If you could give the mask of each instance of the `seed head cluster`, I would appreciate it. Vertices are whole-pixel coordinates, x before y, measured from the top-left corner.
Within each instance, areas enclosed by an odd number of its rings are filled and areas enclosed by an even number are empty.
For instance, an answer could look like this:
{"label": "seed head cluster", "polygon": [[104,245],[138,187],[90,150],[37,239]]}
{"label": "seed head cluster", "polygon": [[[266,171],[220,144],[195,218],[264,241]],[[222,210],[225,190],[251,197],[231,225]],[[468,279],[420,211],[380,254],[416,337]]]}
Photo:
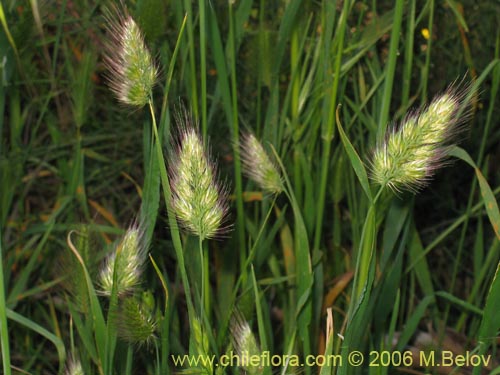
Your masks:
{"label": "seed head cluster", "polygon": [[111,11],[108,19],[110,38],[107,48],[107,54],[104,59],[108,70],[109,85],[116,95],[119,101],[128,105],[141,107],[148,103],[157,78],[158,72],[151,55],[149,51],[145,45],[142,33],[135,21],[125,10],[121,11],[115,9],[115,11]]}
{"label": "seed head cluster", "polygon": [[467,115],[457,116],[464,94],[451,87],[444,93],[434,98],[428,106],[409,115],[405,119],[398,127],[389,127],[384,140],[375,150],[371,163],[371,176],[374,181],[382,186],[386,186],[395,191],[408,190],[414,192],[425,185],[433,175],[436,170],[444,164],[453,141]]}
{"label": "seed head cluster", "polygon": [[214,165],[210,161],[199,135],[190,124],[190,120],[185,115],[185,123],[179,124],[180,134],[176,153],[171,158],[170,168],[172,196],[172,208],[179,220],[187,230],[203,239],[214,237],[219,231],[227,213],[226,192],[216,181],[216,173]]}
{"label": "seed head cluster", "polygon": [[270,158],[262,145],[253,134],[250,133],[243,135],[240,150],[244,173],[261,187],[265,191],[278,194],[283,191],[283,183],[282,178],[277,167]]}

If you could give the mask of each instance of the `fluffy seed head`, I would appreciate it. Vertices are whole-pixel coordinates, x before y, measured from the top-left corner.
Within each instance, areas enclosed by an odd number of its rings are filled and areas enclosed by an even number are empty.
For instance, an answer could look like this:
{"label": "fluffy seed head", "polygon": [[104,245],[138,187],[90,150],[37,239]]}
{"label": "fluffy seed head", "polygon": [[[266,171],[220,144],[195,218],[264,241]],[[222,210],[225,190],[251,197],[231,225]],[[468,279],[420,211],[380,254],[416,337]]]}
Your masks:
{"label": "fluffy seed head", "polygon": [[456,135],[460,130],[460,126],[468,116],[466,113],[458,117],[459,108],[463,102],[466,90],[459,91],[451,86],[446,92],[434,98],[428,106],[408,115],[398,127],[389,127],[383,142],[379,144],[374,153],[371,162],[371,177],[377,183],[383,186],[387,186],[395,191],[409,190],[414,192],[425,185],[434,174],[436,169],[440,168],[445,162],[450,148]]}
{"label": "fluffy seed head", "polygon": [[84,375],[84,372],[81,364],[80,361],[74,358],[71,358],[68,362],[66,366],[65,374],[68,375]]}
{"label": "fluffy seed head", "polygon": [[140,282],[140,277],[142,272],[145,256],[145,248],[142,243],[142,232],[137,226],[129,228],[113,253],[109,255],[100,274],[100,282],[102,290],[102,294],[107,295],[111,295],[114,286],[119,296],[124,295],[134,290]]}
{"label": "fluffy seed head", "polygon": [[262,145],[253,134],[250,133],[243,135],[240,147],[241,157],[244,172],[248,177],[254,181],[264,190],[268,192],[277,194],[283,191],[283,182],[281,176],[277,167],[270,158],[264,149]]}
{"label": "fluffy seed head", "polygon": [[120,301],[120,304],[117,317],[117,332],[119,337],[130,343],[140,345],[148,344],[156,339],[155,333],[158,323],[154,309],[154,300],[151,292],[144,292],[139,296],[129,296]]}
{"label": "fluffy seed head", "polygon": [[216,173],[214,165],[210,161],[203,144],[198,134],[190,124],[190,120],[185,115],[183,123],[179,122],[180,135],[179,137],[177,151],[171,158],[170,168],[172,196],[171,206],[177,217],[186,229],[202,239],[214,237],[218,232],[227,214],[226,191],[216,183]]}
{"label": "fluffy seed head", "polygon": [[[241,357],[246,357],[251,358],[254,356],[261,356],[262,353],[251,329],[247,321],[242,317],[240,313],[236,313],[231,320],[231,329],[232,341],[237,353]],[[242,365],[244,372],[251,375],[263,373],[263,367],[258,365],[256,366],[251,363],[243,363]]]}
{"label": "fluffy seed head", "polygon": [[107,47],[107,53],[105,57],[105,63],[109,72],[108,75],[109,85],[120,101],[126,104],[134,106],[141,107],[148,103],[151,97],[152,90],[156,81],[158,72],[150,53],[145,45],[142,33],[138,26],[126,10],[120,11],[115,7],[114,11],[109,11],[107,16],[109,25],[108,29],[110,36]]}

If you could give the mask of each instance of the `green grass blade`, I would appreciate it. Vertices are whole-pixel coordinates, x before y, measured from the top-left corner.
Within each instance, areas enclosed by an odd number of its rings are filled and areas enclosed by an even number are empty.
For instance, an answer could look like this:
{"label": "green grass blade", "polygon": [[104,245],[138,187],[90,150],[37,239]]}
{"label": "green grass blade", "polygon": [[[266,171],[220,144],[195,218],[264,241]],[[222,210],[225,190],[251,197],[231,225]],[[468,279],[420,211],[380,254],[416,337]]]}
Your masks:
{"label": "green grass blade", "polygon": [[226,121],[230,122],[232,118],[231,96],[229,86],[228,73],[224,48],[223,49],[222,39],[215,12],[212,6],[210,6],[208,15],[209,31],[208,36],[209,38],[215,66],[218,74],[217,86],[221,93],[222,106],[225,113]]}
{"label": "green grass blade", "polygon": [[357,253],[356,272],[354,277],[352,301],[351,303],[354,304],[354,308],[366,298],[370,296],[369,274],[372,262],[374,250],[376,245],[376,213],[374,205],[371,205],[366,217],[361,236],[361,241],[359,249]]}
{"label": "green grass blade", "polygon": [[16,45],[12,36],[9,29],[5,15],[2,2],[1,4],[0,2],[0,23],[1,23],[8,40],[16,56],[16,58],[19,62],[19,56]]}
{"label": "green grass blade", "polygon": [[[417,263],[431,251],[440,243],[446,238],[457,228],[464,222],[468,219],[469,215],[463,214],[455,220],[444,230],[419,254],[417,258],[412,261],[405,271],[406,273],[413,269]],[[472,207],[471,213],[475,213],[481,210],[485,202],[481,202]],[[500,187],[498,187],[492,192],[493,196],[494,196],[500,193]]]}
{"label": "green grass blade", "polygon": [[99,366],[103,366],[102,370],[104,374],[108,374],[107,354],[106,348],[107,346],[107,339],[106,335],[107,331],[105,320],[99,301],[90,276],[83,260],[78,251],[74,246],[71,240],[71,234],[74,232],[70,232],[67,237],[67,242],[68,246],[75,256],[80,264],[84,273],[89,296],[91,319],[93,327],[99,359]]}
{"label": "green grass blade", "polygon": [[[400,310],[401,298],[401,291],[398,287],[393,298],[394,302],[391,308],[392,312],[387,337],[383,337],[380,346],[380,351],[388,349],[391,350],[393,346],[389,346],[387,349],[386,343],[391,343],[393,342]],[[379,375],[383,375],[388,374],[389,366],[382,366],[379,368],[370,368],[370,372]]]}
{"label": "green grass blade", "polygon": [[475,306],[459,298],[458,298],[451,294],[447,292],[443,291],[439,291],[435,293],[435,295],[447,300],[458,306],[463,308],[464,309],[479,315],[483,315],[483,311]]}
{"label": "green grass blade", "polygon": [[409,8],[410,9],[407,21],[406,37],[405,44],[404,62],[403,69],[404,70],[402,82],[402,105],[406,107],[408,104],[410,96],[411,75],[412,71],[413,61],[415,27],[416,7],[416,0],[410,0]]}
{"label": "green grass blade", "polygon": [[435,298],[432,294],[432,296],[427,296],[423,299],[421,301],[410,317],[410,318],[406,320],[404,328],[399,338],[398,343],[396,349],[399,351],[403,351],[416,331],[421,320],[424,316],[429,305],[435,302]]}
{"label": "green grass blade", "polygon": [[[498,332],[500,329],[500,319],[498,319],[498,313],[500,310],[500,264],[499,262],[495,276],[491,284],[489,292],[485,304],[483,318],[480,325],[478,337],[479,341],[479,355],[485,354],[489,346],[495,343],[498,336]],[[473,375],[481,374],[479,366],[473,370]]]}
{"label": "green grass blade", "polygon": [[27,265],[23,269],[12,288],[8,298],[7,302],[11,308],[14,308],[17,302],[17,296],[25,291],[30,276],[37,265],[39,256],[44,248],[54,227],[56,218],[62,213],[70,201],[67,197],[60,200],[60,206],[52,214],[46,224],[44,235],[31,255]]}
{"label": "green grass blade", "polygon": [[192,2],[189,0],[184,0],[183,2],[185,11],[187,18],[187,32],[189,63],[189,78],[190,82],[189,89],[191,103],[191,107],[193,111],[195,120],[199,118],[198,95],[197,75],[196,70],[196,62],[194,34],[194,26],[193,19],[194,17],[192,9]]}
{"label": "green grass blade", "polygon": [[163,100],[162,104],[161,113],[161,123],[160,128],[165,123],[168,112],[167,108],[168,100],[168,95],[170,91],[174,70],[177,59],[178,54],[181,48],[182,43],[182,36],[183,36],[187,21],[187,15],[185,15],[181,24],[175,46],[170,63],[168,69],[166,77]]}
{"label": "green grass blade", "polygon": [[199,12],[199,35],[200,45],[199,49],[200,51],[200,64],[201,86],[200,88],[201,92],[201,126],[202,132],[201,132],[203,140],[206,142],[207,138],[207,71],[206,65],[207,61],[206,54],[207,51],[206,44],[207,39],[206,34],[207,29],[206,22],[207,19],[206,14],[206,0],[198,0]]}
{"label": "green grass blade", "polygon": [[[377,231],[375,203],[377,198],[371,203],[366,216],[356,257],[356,264],[350,304],[348,310],[348,322],[341,353],[342,353],[343,360],[347,360],[347,356],[352,349],[362,350],[364,345],[363,340],[363,336],[370,321],[370,317],[373,306],[371,302],[371,296],[374,277],[375,265],[374,251],[376,244],[376,235]],[[343,366],[339,372],[340,375],[350,373],[349,366]]]}
{"label": "green grass blade", "polygon": [[361,159],[348,138],[343,129],[339,117],[340,105],[337,109],[337,125],[341,139],[350,161],[353,168],[363,189],[367,196],[370,202],[373,200],[367,173],[363,163]]}
{"label": "green grass blade", "polygon": [[273,153],[281,168],[287,188],[286,192],[291,203],[294,216],[295,232],[295,241],[294,245],[295,249],[296,267],[297,291],[298,299],[295,312],[297,317],[297,322],[299,334],[304,346],[304,351],[306,355],[310,354],[310,344],[309,326],[311,322],[312,312],[312,306],[311,295],[314,278],[311,263],[309,242],[306,229],[300,209],[293,192],[292,187],[283,164],[276,152],[274,148],[272,148]]}
{"label": "green grass blade", "polygon": [[164,294],[165,301],[164,308],[164,314],[162,318],[161,326],[160,330],[161,348],[161,362],[160,360],[161,373],[167,373],[168,371],[169,354],[170,350],[169,343],[170,326],[169,305],[169,294],[167,284],[163,275],[160,269],[154,260],[150,253],[149,256],[150,260],[161,283]]}
{"label": "green grass blade", "polygon": [[458,23],[464,28],[466,32],[469,32],[469,29],[465,20],[463,17],[459,8],[459,4],[453,0],[446,0],[447,5],[450,7],[454,14],[456,18]]}
{"label": "green grass blade", "polygon": [[[69,312],[71,316],[71,320],[75,327],[86,354],[90,359],[96,363],[99,363],[98,353],[97,353],[95,345],[95,340],[92,339],[92,330],[87,323],[83,321],[79,311],[78,311],[68,302],[68,306]],[[74,348],[72,348],[73,353],[74,352]]]}
{"label": "green grass blade", "polygon": [[335,130],[334,121],[334,111],[337,106],[340,77],[340,72],[341,68],[344,45],[345,32],[347,27],[347,18],[352,1],[345,1],[343,5],[343,9],[340,15],[338,26],[335,37],[337,45],[334,67],[334,78],[329,100],[329,111],[326,123],[322,130],[323,150],[321,164],[320,180],[316,210],[316,228],[314,236],[314,243],[313,248],[315,253],[319,248],[322,227],[321,223],[323,219],[328,176],[330,161],[331,148]]}
{"label": "green grass blade", "polygon": [[229,24],[228,47],[228,51],[230,74],[231,110],[232,117],[230,121],[232,136],[234,160],[234,174],[236,201],[236,228],[240,254],[240,269],[243,273],[244,261],[247,255],[244,230],[245,228],[245,219],[242,192],[243,192],[242,181],[242,170],[239,149],[239,128],[240,124],[239,115],[236,62],[237,56],[237,47],[235,18],[233,12],[233,3],[229,2]]}
{"label": "green grass blade", "polygon": [[156,145],[152,137],[152,132],[145,130],[145,135],[144,140],[149,146],[144,148],[144,153],[148,156],[145,161],[145,174],[142,191],[142,202],[140,210],[140,222],[144,227],[145,232],[144,236],[144,240],[146,243],[150,243],[154,230],[157,219],[160,200],[160,180],[158,160],[156,156]]}
{"label": "green grass blade", "polygon": [[[36,323],[29,319],[7,308],[6,310],[6,314],[8,318],[18,323],[39,334],[47,339],[53,343],[56,348],[58,354],[59,364],[59,374],[62,374],[66,357],[66,353],[63,341],[58,337]],[[11,372],[3,372],[7,374]]]}
{"label": "green grass blade", "polygon": [[500,213],[499,209],[498,204],[492,191],[489,185],[479,169],[476,165],[472,159],[465,150],[459,147],[454,147],[449,154],[464,161],[471,166],[475,170],[476,176],[478,180],[486,211],[494,231],[498,239],[500,239]]}
{"label": "green grass blade", "polygon": [[256,279],[254,267],[252,265],[251,269],[251,273],[254,292],[254,296],[255,308],[257,316],[257,319],[259,334],[261,349],[263,351],[269,350],[269,346],[267,342],[266,326],[265,326],[260,299],[259,290]]}
{"label": "green grass blade", "polygon": [[484,202],[486,210],[492,226],[497,237],[500,241],[500,214],[498,204],[488,183],[482,174],[479,168],[475,168],[477,180],[478,179],[481,192]]}
{"label": "green grass blade", "polygon": [[399,200],[393,200],[387,214],[383,235],[382,244],[382,253],[380,263],[382,272],[390,258],[393,251],[396,247],[397,240],[399,238],[410,211],[408,204],[403,204],[403,202]]}
{"label": "green grass blade", "polygon": [[426,258],[422,255],[424,251],[420,238],[419,234],[414,225],[413,225],[410,236],[409,249],[409,258],[412,263],[414,262],[414,272],[421,288],[425,295],[434,295],[434,289],[432,281],[431,272]]}
{"label": "green grass blade", "polygon": [[433,50],[433,41],[434,33],[433,29],[434,25],[434,21],[435,5],[434,0],[428,0],[424,6],[425,10],[421,13],[422,15],[427,13],[427,6],[428,8],[428,24],[427,28],[429,33],[429,37],[427,41],[425,60],[424,66],[422,70],[421,84],[422,88],[421,95],[421,99],[422,103],[427,103],[428,88],[429,76],[431,61],[431,54]]}
{"label": "green grass blade", "polygon": [[384,91],[383,93],[379,119],[378,124],[378,134],[377,139],[382,139],[386,132],[389,116],[390,105],[392,99],[393,85],[396,67],[396,61],[399,54],[399,47],[400,33],[403,16],[404,6],[405,0],[397,0],[396,2],[392,28],[388,59],[385,77]]}
{"label": "green grass blade", "polygon": [[3,263],[2,238],[2,227],[0,227],[0,307],[0,341],[2,356],[2,360],[3,374],[7,375],[11,375],[10,356],[10,350],[7,319],[6,308],[5,289],[4,280]]}

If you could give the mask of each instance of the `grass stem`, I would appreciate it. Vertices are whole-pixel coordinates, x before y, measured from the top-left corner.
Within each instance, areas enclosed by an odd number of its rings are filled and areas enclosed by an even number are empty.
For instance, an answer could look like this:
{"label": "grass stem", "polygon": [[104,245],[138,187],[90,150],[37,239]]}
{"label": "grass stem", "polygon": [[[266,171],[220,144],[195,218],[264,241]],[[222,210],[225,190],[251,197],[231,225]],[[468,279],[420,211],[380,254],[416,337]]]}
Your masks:
{"label": "grass stem", "polygon": [[236,47],[233,2],[229,1],[229,36],[228,40],[229,46],[229,54],[231,78],[232,110],[232,133],[234,152],[234,174],[237,216],[236,221],[236,229],[237,233],[240,258],[240,272],[244,272],[244,265],[246,257],[245,234],[244,211],[242,189],[242,175],[240,155],[237,149],[239,142],[239,130],[238,107],[238,97],[236,63]]}
{"label": "grass stem", "polygon": [[3,374],[7,375],[11,375],[10,354],[10,350],[7,319],[6,312],[5,287],[4,283],[3,260],[4,260],[2,250],[2,229],[0,226],[0,306],[2,306],[0,309],[0,341],[2,354]]}

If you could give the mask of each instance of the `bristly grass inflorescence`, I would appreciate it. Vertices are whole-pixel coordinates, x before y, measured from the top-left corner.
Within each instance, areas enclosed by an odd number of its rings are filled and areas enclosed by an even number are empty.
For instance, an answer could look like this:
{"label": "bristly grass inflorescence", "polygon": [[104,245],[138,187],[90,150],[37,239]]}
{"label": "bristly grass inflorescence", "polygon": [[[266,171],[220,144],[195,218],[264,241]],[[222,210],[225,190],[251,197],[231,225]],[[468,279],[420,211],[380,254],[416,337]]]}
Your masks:
{"label": "bristly grass inflorescence", "polygon": [[80,361],[74,357],[70,357],[68,361],[66,366],[65,375],[84,375],[84,372]]}
{"label": "bristly grass inflorescence", "polygon": [[108,257],[100,274],[100,283],[102,290],[102,294],[110,296],[114,287],[119,296],[129,293],[135,290],[140,283],[140,277],[143,269],[145,258],[146,247],[142,241],[143,233],[139,226],[131,226],[127,231],[113,252]]}
{"label": "bristly grass inflorescence", "polygon": [[[230,327],[232,340],[233,345],[238,355],[242,358],[245,356],[252,358],[261,357],[262,352],[249,324],[239,312],[235,312],[232,318]],[[245,373],[252,375],[255,375],[263,373],[263,368],[260,364],[256,364],[252,363],[242,363],[241,366]]]}
{"label": "bristly grass inflorescence", "polygon": [[258,184],[263,190],[275,194],[279,194],[284,190],[282,178],[278,168],[269,156],[262,145],[252,133],[247,133],[242,136],[242,140],[240,146],[240,153],[243,166],[243,170],[246,176]]}
{"label": "bristly grass inflorescence", "polygon": [[108,77],[109,85],[117,97],[119,101],[125,104],[140,107],[145,105],[150,101],[152,94],[152,90],[157,80],[158,72],[151,55],[144,42],[143,35],[137,24],[124,8],[120,10],[116,6],[113,10],[108,10],[108,15],[107,19],[110,38],[107,43],[107,52],[104,59],[108,72]]}
{"label": "bristly grass inflorescence", "polygon": [[199,236],[201,240],[214,237],[224,229],[223,225],[228,211],[226,192],[225,187],[218,182],[216,169],[214,164],[211,160],[198,133],[193,126],[192,120],[185,110],[181,110],[177,117],[178,135],[176,150],[170,157],[170,179],[172,194],[171,206],[175,214],[185,228],[192,233]]}
{"label": "bristly grass inflorescence", "polygon": [[377,183],[394,191],[408,190],[414,192],[426,185],[437,169],[445,164],[449,151],[468,117],[469,110],[459,113],[460,108],[465,102],[466,95],[469,91],[469,85],[461,89],[452,85],[443,93],[434,98],[429,105],[407,115],[400,125],[389,127],[384,139],[375,150],[371,162],[371,178]]}
{"label": "bristly grass inflorescence", "polygon": [[132,344],[140,345],[150,345],[156,338],[155,332],[158,326],[158,320],[155,312],[154,297],[150,291],[146,291],[139,294],[125,297],[120,301],[116,319],[117,329],[117,333],[119,337]]}

